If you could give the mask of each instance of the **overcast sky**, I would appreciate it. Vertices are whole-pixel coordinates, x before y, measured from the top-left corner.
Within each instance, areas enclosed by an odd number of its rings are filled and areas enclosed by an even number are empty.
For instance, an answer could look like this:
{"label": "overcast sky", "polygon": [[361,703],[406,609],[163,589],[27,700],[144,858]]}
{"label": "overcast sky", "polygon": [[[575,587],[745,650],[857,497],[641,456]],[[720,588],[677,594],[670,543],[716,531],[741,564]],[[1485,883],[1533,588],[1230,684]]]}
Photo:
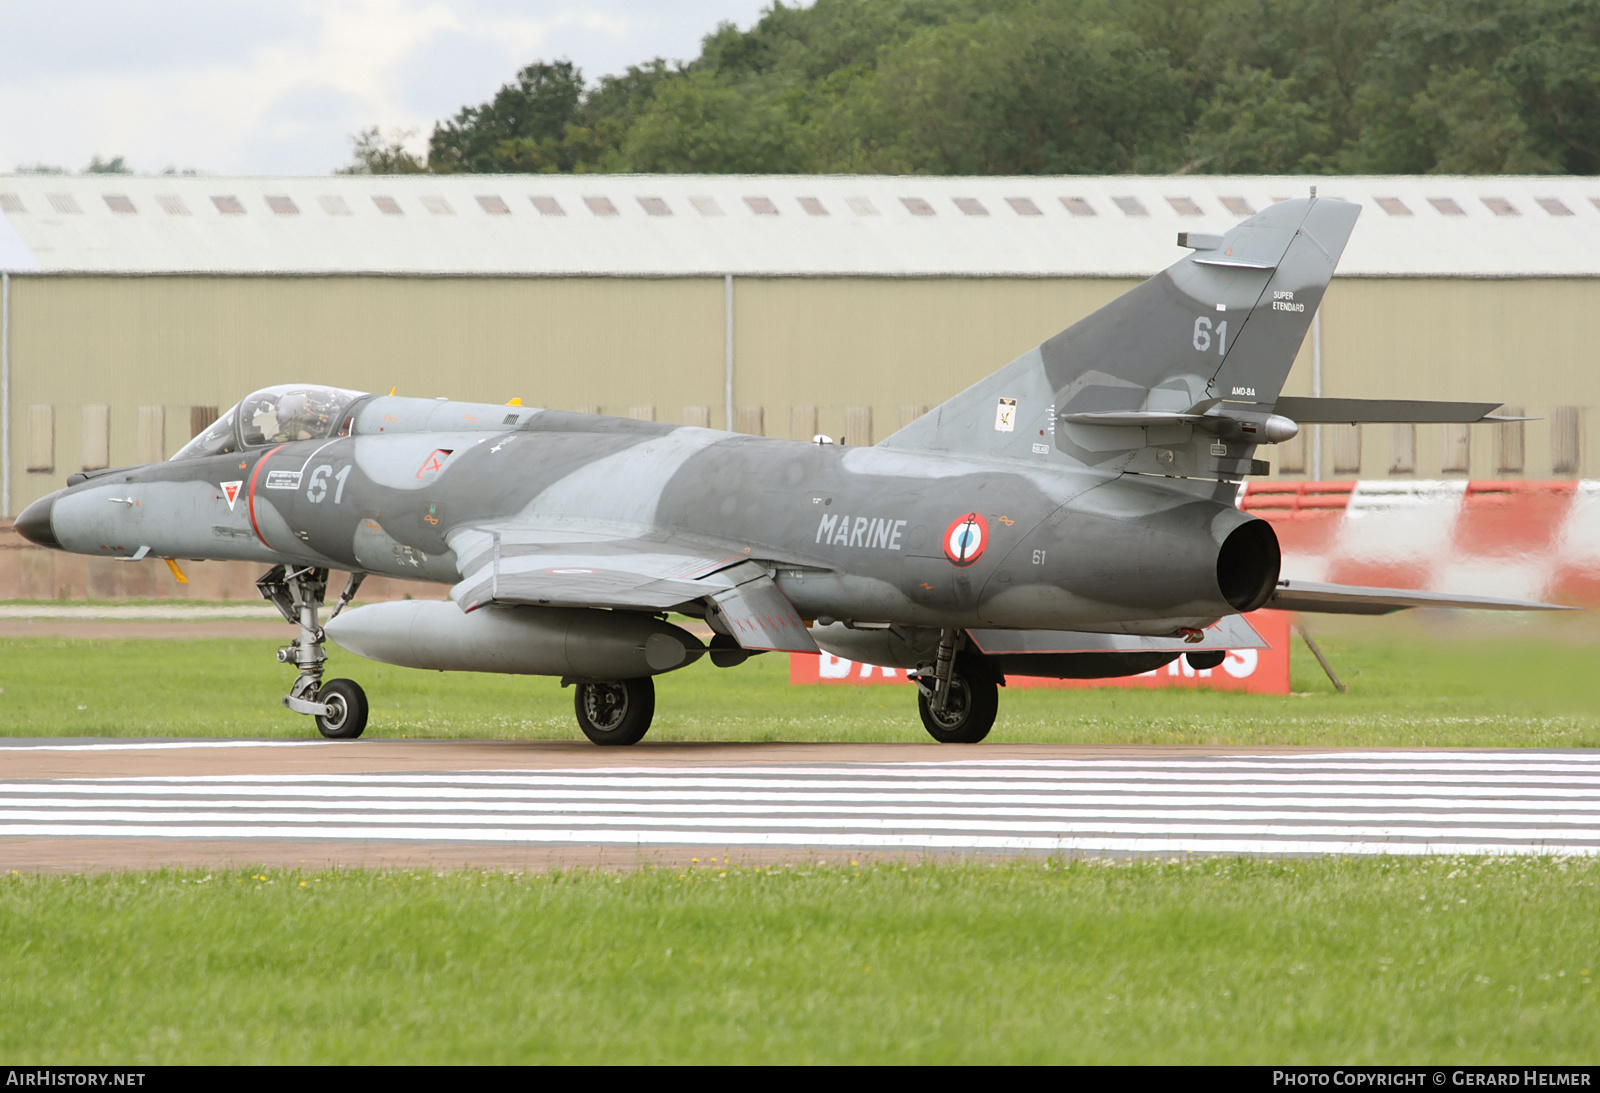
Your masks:
{"label": "overcast sky", "polygon": [[535,59],[570,58],[592,80],[661,55],[673,61],[697,56],[702,38],[725,20],[748,30],[771,0],[146,0],[2,0],[0,18],[0,172],[40,163],[80,170],[94,157],[124,155],[132,169],[149,173],[172,167],[222,174],[324,174],[351,161],[349,136],[366,126],[418,130],[410,145],[420,150],[435,121],[487,99],[523,65]]}

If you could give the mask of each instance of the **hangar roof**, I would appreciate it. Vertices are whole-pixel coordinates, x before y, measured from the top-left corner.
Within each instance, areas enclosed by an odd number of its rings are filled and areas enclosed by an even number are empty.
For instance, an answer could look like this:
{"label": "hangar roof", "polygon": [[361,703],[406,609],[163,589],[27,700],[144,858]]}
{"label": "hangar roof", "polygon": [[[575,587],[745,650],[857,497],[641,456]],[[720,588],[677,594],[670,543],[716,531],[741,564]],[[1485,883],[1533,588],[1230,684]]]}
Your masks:
{"label": "hangar roof", "polygon": [[1183,255],[1174,240],[1179,230],[1219,231],[1276,200],[1305,194],[1309,185],[1365,208],[1341,265],[1341,276],[1438,277],[1600,277],[1600,177],[1037,176],[1026,177],[590,175],[232,177],[0,175],[0,267],[15,273],[144,275],[685,276],[932,276],[1115,277],[1150,275]]}

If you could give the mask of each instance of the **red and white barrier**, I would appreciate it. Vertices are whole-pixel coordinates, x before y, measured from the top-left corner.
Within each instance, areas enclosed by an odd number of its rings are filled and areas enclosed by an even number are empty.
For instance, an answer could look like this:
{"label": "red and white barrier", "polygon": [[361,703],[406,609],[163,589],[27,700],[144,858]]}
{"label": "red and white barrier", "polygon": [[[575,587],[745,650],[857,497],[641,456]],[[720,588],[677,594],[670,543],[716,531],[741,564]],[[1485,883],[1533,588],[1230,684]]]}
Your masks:
{"label": "red and white barrier", "polygon": [[1373,480],[1349,482],[1249,482],[1243,490],[1239,507],[1272,523],[1284,550],[1284,577],[1354,585],[1394,587],[1576,603],[1600,603],[1600,481]]}

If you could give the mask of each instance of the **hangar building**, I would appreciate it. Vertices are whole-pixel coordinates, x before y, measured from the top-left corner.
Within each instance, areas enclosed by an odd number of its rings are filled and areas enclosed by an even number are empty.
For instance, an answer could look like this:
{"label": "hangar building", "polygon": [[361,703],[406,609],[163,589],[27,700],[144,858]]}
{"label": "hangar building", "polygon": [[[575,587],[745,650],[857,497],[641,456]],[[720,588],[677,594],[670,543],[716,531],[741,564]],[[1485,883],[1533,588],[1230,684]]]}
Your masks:
{"label": "hangar building", "polygon": [[1171,177],[445,176],[269,178],[0,175],[0,455],[0,514],[11,515],[79,469],[162,459],[252,388],[304,379],[366,390],[570,408],[801,438],[823,433],[870,444],[1181,256],[1178,230],[1217,231],[1312,184],[1365,208],[1287,393],[1366,397],[1499,399],[1539,420],[1524,425],[1323,427],[1263,455],[1287,478],[1600,477],[1589,432],[1600,397],[1600,179],[1571,177]]}

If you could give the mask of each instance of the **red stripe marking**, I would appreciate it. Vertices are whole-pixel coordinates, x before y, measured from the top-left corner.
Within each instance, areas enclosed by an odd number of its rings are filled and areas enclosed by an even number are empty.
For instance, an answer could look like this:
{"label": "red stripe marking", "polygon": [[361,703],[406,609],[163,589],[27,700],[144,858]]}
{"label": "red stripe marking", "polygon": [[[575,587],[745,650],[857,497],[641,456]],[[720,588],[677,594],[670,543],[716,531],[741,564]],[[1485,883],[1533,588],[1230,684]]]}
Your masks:
{"label": "red stripe marking", "polygon": [[261,469],[272,456],[285,445],[280,444],[267,452],[258,461],[253,469],[250,477],[248,493],[248,511],[252,528],[260,541],[270,550],[276,550],[264,537],[257,524],[254,503],[257,479]]}

